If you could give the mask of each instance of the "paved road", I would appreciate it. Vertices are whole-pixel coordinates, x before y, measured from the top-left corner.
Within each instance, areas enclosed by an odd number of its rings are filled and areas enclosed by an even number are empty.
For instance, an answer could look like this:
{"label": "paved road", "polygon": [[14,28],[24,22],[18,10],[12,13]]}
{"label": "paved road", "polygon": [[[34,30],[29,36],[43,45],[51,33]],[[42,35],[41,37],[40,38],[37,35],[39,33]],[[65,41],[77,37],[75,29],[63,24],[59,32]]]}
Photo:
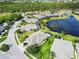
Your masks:
{"label": "paved road", "polygon": [[5,41],[5,43],[11,45],[11,47],[9,51],[5,53],[1,53],[0,55],[0,59],[30,59],[22,52],[21,52],[17,45],[15,40],[14,33],[15,32],[17,28],[16,27],[19,23],[20,21],[16,22],[15,23],[9,31],[8,36],[8,37]]}

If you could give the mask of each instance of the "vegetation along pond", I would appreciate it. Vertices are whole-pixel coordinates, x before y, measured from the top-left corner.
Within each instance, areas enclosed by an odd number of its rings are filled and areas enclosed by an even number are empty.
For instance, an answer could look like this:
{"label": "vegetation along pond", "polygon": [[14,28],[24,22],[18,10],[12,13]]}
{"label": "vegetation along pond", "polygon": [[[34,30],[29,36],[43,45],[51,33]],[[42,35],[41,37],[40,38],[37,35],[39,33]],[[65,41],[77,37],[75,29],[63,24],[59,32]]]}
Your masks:
{"label": "vegetation along pond", "polygon": [[72,35],[75,36],[79,36],[79,22],[75,17],[71,16],[67,17],[69,18],[64,19],[52,20],[47,22],[46,25],[50,30],[61,33],[62,31],[66,34]]}

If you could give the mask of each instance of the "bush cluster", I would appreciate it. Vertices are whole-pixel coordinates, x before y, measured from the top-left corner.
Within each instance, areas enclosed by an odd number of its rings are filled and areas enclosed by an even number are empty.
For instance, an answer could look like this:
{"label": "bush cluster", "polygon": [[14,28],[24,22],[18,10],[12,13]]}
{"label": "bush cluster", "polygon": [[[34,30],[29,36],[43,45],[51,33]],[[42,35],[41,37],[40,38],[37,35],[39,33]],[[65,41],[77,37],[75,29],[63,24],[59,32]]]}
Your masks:
{"label": "bush cluster", "polygon": [[16,3],[6,2],[8,3],[4,2],[6,3],[0,3],[0,12],[19,12],[32,11],[40,11],[49,10],[53,9],[53,10],[66,9],[78,9],[79,7],[79,3],[57,3],[43,2],[36,2],[22,3]]}
{"label": "bush cluster", "polygon": [[4,13],[0,15],[0,24],[7,22],[5,23],[11,23],[12,21],[16,21],[22,18],[23,17],[19,14],[15,13]]}

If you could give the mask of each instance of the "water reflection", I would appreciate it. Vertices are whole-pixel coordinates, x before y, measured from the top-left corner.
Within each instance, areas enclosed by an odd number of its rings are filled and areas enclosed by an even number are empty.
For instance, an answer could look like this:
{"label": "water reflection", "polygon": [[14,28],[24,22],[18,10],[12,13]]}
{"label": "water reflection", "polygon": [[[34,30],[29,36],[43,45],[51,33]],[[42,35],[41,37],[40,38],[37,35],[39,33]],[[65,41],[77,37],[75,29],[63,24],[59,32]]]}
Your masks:
{"label": "water reflection", "polygon": [[50,30],[55,31],[61,33],[59,32],[63,31],[67,34],[74,35],[75,36],[79,36],[79,21],[75,19],[77,18],[70,16],[66,19],[53,20],[49,21],[48,21],[46,25]]}

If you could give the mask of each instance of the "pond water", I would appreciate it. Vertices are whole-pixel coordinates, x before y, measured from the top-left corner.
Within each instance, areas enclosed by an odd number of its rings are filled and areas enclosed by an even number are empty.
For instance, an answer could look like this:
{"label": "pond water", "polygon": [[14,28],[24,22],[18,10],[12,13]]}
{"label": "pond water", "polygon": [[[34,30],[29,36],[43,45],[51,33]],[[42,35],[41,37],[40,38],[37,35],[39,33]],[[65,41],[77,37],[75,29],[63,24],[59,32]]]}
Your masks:
{"label": "pond water", "polygon": [[79,22],[75,17],[71,16],[69,16],[69,17],[65,19],[53,20],[47,22],[46,25],[49,29],[53,31],[61,33],[59,32],[64,31],[65,34],[67,34],[75,36],[79,36]]}

